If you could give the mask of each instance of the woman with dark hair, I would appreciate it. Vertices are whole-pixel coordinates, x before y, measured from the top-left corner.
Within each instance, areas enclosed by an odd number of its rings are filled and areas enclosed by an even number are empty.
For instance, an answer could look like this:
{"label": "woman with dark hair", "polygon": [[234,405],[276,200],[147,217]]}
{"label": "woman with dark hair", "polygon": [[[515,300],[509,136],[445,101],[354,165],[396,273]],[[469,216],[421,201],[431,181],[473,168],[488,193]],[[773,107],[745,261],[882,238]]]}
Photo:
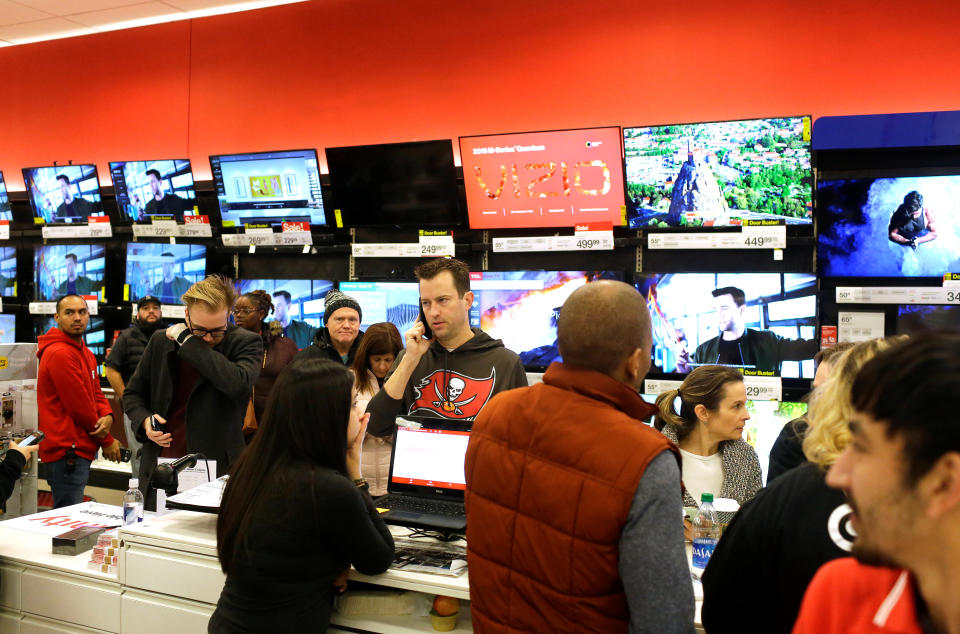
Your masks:
{"label": "woman with dark hair", "polygon": [[[742,374],[732,367],[711,365],[698,367],[688,374],[679,388],[661,393],[656,401],[659,412],[655,420],[655,427],[678,445],[681,454],[684,489],[684,507],[699,506],[701,493],[713,493],[715,498],[732,498],[742,505],[751,499],[762,486],[762,472],[756,452],[750,445],[741,439],[745,423],[750,417],[746,407],[746,393]],[[726,523],[731,516],[726,513],[719,513],[721,521]]]}
{"label": "woman with dark hair", "polygon": [[243,429],[248,444],[262,419],[269,395],[277,378],[283,369],[292,361],[298,350],[296,343],[291,339],[282,336],[282,326],[275,320],[265,324],[264,320],[274,309],[270,295],[265,290],[256,290],[240,295],[231,311],[236,325],[261,336],[264,350],[260,375],[254,385],[251,402],[245,417]]}
{"label": "woman with dark hair", "polygon": [[222,498],[217,526],[218,556],[227,578],[216,609],[209,623],[209,632],[324,632],[328,627],[335,579],[351,565],[365,575],[384,573],[393,560],[393,539],[375,508],[360,473],[362,441],[369,417],[357,407],[353,376],[347,368],[332,361],[306,358],[294,361],[280,375],[269,398],[261,431],[233,466]]}
{"label": "woman with dark hair", "polygon": [[[382,387],[386,377],[403,345],[403,340],[396,326],[388,321],[371,325],[365,332],[351,367],[355,375],[358,403],[361,411],[365,411],[369,401]],[[362,466],[363,477],[370,482],[370,492],[372,496],[386,495],[392,449],[391,444],[391,437],[377,437],[367,433],[363,444],[364,462]]]}

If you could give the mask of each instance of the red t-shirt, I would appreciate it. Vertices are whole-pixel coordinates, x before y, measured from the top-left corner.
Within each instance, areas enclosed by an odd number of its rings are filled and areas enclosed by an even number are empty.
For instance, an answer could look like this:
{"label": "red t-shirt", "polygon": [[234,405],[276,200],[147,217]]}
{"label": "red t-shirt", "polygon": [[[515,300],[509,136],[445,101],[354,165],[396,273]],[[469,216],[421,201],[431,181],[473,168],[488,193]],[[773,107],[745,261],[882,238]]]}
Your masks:
{"label": "red t-shirt", "polygon": [[171,446],[162,448],[160,456],[166,458],[180,458],[187,454],[186,421],[186,410],[188,399],[200,376],[196,369],[186,361],[180,358],[178,370],[176,385],[166,419],[166,429],[172,436]]}
{"label": "red t-shirt", "polygon": [[914,580],[906,570],[866,566],[848,557],[830,561],[821,567],[807,589],[799,615],[793,629],[793,634],[853,634],[870,633],[924,634],[918,617]]}

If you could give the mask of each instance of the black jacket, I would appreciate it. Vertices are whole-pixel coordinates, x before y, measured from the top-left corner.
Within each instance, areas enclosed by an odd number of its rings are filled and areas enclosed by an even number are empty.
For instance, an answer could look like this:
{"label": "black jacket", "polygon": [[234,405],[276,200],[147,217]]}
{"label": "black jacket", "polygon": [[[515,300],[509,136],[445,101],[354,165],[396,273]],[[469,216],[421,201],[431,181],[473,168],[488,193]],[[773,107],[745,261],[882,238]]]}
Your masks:
{"label": "black jacket", "polygon": [[[818,340],[786,339],[772,332],[746,328],[741,340],[740,351],[743,364],[759,371],[773,371],[779,374],[782,362],[786,360],[798,361],[812,359],[819,349]],[[720,336],[718,335],[697,347],[693,358],[694,362],[701,364],[717,364],[720,354]]]}
{"label": "black jacket", "polygon": [[804,418],[797,418],[784,425],[769,454],[769,462],[767,474],[767,485],[769,486],[774,480],[793,468],[805,463],[807,460],[802,448],[803,441],[808,425]]}
{"label": "black jacket", "polygon": [[[298,353],[295,359],[311,358],[322,359],[328,359],[343,364],[344,362],[340,355],[334,347],[329,335],[329,330],[325,327],[316,332],[312,343]],[[361,330],[354,341],[348,353],[348,358],[345,365],[349,366],[352,364],[364,334]]]}
{"label": "black jacket", "polygon": [[736,514],[717,545],[703,576],[704,602],[702,606],[702,622],[706,632],[791,632],[807,586],[820,566],[833,559],[848,556],[852,540],[848,525],[850,510],[843,492],[826,486],[824,470],[812,463],[806,463],[783,475],[770,486],[762,490]]}
{"label": "black jacket", "polygon": [[0,507],[9,498],[13,491],[16,483],[20,477],[26,462],[24,456],[16,450],[8,450],[3,461],[0,464]]}
{"label": "black jacket", "polygon": [[112,347],[110,354],[105,361],[105,365],[114,369],[120,373],[124,384],[128,383],[139,363],[150,337],[157,330],[166,328],[162,321],[156,328],[146,329],[135,319],[134,323],[120,334]]}
{"label": "black jacket", "polygon": [[139,474],[141,490],[146,491],[161,448],[147,439],[143,426],[144,419],[155,413],[166,417],[174,393],[179,362],[178,356],[193,366],[201,376],[188,399],[186,411],[187,451],[204,453],[207,459],[216,460],[218,475],[226,473],[230,463],[238,457],[245,446],[241,429],[253,385],[260,372],[263,355],[263,346],[260,336],[231,324],[224,338],[216,347],[211,347],[198,337],[189,337],[182,346],[167,337],[164,329],[153,334],[145,350],[140,364],[126,386],[122,401],[136,438],[144,444]]}

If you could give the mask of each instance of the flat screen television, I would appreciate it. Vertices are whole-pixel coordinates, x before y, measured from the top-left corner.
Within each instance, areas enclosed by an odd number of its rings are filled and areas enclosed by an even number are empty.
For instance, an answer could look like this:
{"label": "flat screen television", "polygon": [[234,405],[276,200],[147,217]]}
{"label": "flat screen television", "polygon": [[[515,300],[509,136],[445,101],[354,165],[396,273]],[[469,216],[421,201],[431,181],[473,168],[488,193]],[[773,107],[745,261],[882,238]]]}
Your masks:
{"label": "flat screen television", "polygon": [[960,175],[908,176],[876,178],[825,179],[818,182],[818,269],[826,277],[942,277],[945,273],[960,271],[960,215],[955,212],[960,195]]}
{"label": "flat screen television", "polygon": [[[87,329],[84,335],[84,340],[87,346],[95,356],[98,366],[98,374],[104,377],[104,370],[103,365],[106,355],[106,336],[104,319],[96,316],[90,316]],[[44,334],[51,328],[57,325],[53,316],[34,317],[35,336],[39,336]]]}
{"label": "flat screen television", "polygon": [[393,323],[402,335],[412,327],[419,315],[419,282],[398,282],[394,281],[372,282],[368,281],[358,282],[342,282],[338,286],[342,292],[355,298],[362,307],[362,319],[361,328],[365,329],[374,323],[387,322]]}
{"label": "flat screen television", "polygon": [[448,139],[402,143],[326,148],[325,152],[329,170],[333,205],[341,212],[343,226],[450,227],[462,224],[452,142]]}
{"label": "flat screen television", "polygon": [[813,356],[820,349],[817,334],[817,281],[813,274],[773,273],[671,273],[643,275],[636,286],[647,299],[653,330],[653,372],[686,373],[698,365],[722,364],[788,378],[812,379],[814,374]]}
{"label": "flat screen television", "polygon": [[479,327],[495,339],[501,339],[506,347],[518,354],[525,367],[531,370],[542,370],[552,362],[561,360],[557,344],[556,326],[560,308],[569,295],[585,284],[600,279],[622,279],[622,273],[617,271],[521,271],[493,272],[471,273],[471,289],[474,294],[474,302],[470,311],[470,326]]}
{"label": "flat screen television", "polygon": [[0,247],[0,294],[4,297],[15,297],[17,294],[17,250],[13,247]]}
{"label": "flat screen television", "polygon": [[317,151],[313,149],[293,150],[214,155],[210,156],[211,171],[223,226],[238,226],[261,223],[275,225],[288,221],[308,222],[313,225],[327,225],[322,194]]}
{"label": "flat screen television", "polygon": [[96,165],[91,164],[75,165],[22,168],[25,185],[34,215],[37,224],[87,223],[90,216],[104,216],[101,201],[101,194]]}
{"label": "flat screen television", "polygon": [[789,224],[812,224],[812,174],[809,116],[623,128],[623,140],[626,171],[628,225],[633,228],[692,227],[741,225],[743,219],[780,219]]}
{"label": "flat screen television", "polygon": [[12,212],[7,190],[2,171],[0,171],[0,220],[12,221]]}
{"label": "flat screen television", "polygon": [[476,229],[543,227],[566,227],[581,223],[609,222],[616,226],[623,225],[621,210],[624,202],[622,147],[620,127],[598,128],[460,137],[459,141],[470,228]]}
{"label": "flat screen television", "polygon": [[275,313],[266,317],[267,322],[277,320],[283,325],[285,336],[292,338],[300,349],[309,347],[317,331],[323,327],[324,299],[326,295],[334,286],[333,280],[271,279],[239,279],[234,283],[238,295],[262,289],[271,295]]}
{"label": "flat screen television", "polygon": [[51,245],[34,247],[34,265],[35,301],[56,301],[61,295],[76,294],[87,297],[94,296],[103,302],[103,282],[105,263],[105,249],[104,245],[79,244]]}
{"label": "flat screen television", "polygon": [[0,344],[9,344],[16,343],[16,315],[12,314],[0,314]]}
{"label": "flat screen television", "polygon": [[134,302],[147,295],[155,296],[164,304],[181,304],[180,298],[192,284],[203,279],[206,273],[206,247],[202,245],[149,243],[131,242],[126,245],[126,269],[125,282],[129,290],[129,301]]}
{"label": "flat screen television", "polygon": [[118,209],[121,219],[126,222],[148,222],[154,217],[163,218],[183,222],[184,216],[199,215],[193,176],[189,159],[172,159],[168,160],[158,160],[111,162],[110,169]]}
{"label": "flat screen television", "polygon": [[960,331],[960,306],[946,305],[903,305],[898,307],[898,313],[896,327],[898,334],[917,334],[930,331]]}

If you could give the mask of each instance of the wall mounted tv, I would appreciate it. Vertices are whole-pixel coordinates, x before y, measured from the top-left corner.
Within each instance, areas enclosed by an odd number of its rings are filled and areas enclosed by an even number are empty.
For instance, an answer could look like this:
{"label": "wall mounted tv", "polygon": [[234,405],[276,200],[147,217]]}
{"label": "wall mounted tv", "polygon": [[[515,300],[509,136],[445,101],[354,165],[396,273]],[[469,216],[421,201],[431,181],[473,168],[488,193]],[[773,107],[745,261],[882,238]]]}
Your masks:
{"label": "wall mounted tv", "polygon": [[87,223],[90,216],[104,216],[101,201],[101,194],[96,165],[91,164],[22,168],[25,186],[32,206],[35,219],[39,224],[75,223]]}
{"label": "wall mounted tv", "polygon": [[398,328],[401,336],[412,327],[419,315],[419,282],[375,281],[364,281],[362,282],[340,282],[338,286],[341,291],[355,298],[362,307],[362,319],[361,328],[365,330],[371,324],[390,321]]}
{"label": "wall mounted tv", "polygon": [[12,213],[8,195],[2,171],[0,171],[0,220],[12,221]]}
{"label": "wall mounted tv", "polygon": [[818,269],[827,277],[942,277],[945,273],[960,271],[960,214],[956,214],[957,202],[960,198],[960,175],[909,176],[826,179],[818,182]]}
{"label": "wall mounted tv", "polygon": [[809,116],[624,128],[623,135],[627,190],[627,213],[629,226],[635,228],[693,227],[741,225],[743,219],[780,219],[789,224],[812,224],[812,177]]}
{"label": "wall mounted tv", "polygon": [[329,169],[333,204],[341,211],[343,226],[448,227],[461,225],[463,221],[460,206],[452,143],[449,139],[403,143],[326,148],[325,152]]}
{"label": "wall mounted tv", "polygon": [[624,201],[623,174],[620,127],[597,128],[463,137],[459,140],[470,228],[477,229],[572,226],[578,223],[610,222],[614,225],[623,225],[622,212]]}
{"label": "wall mounted tv", "polygon": [[960,306],[946,305],[901,305],[898,309],[896,330],[898,334],[917,334],[930,331],[960,331]]}
{"label": "wall mounted tv", "polygon": [[263,223],[276,225],[286,221],[308,222],[313,225],[327,225],[322,194],[317,154],[315,149],[294,150],[215,155],[210,156],[211,171],[223,226],[238,226]]}
{"label": "wall mounted tv", "polygon": [[192,284],[204,279],[206,271],[206,247],[202,245],[149,243],[133,242],[126,245],[126,269],[125,281],[129,290],[129,301],[135,302],[147,295],[155,296],[164,304],[181,304],[180,298]]}
{"label": "wall mounted tv", "polygon": [[16,343],[16,315],[12,314],[0,314],[0,344],[9,344]]}
{"label": "wall mounted tv", "polygon": [[110,162],[110,169],[120,218],[127,222],[149,222],[154,217],[163,218],[183,222],[184,216],[199,215],[190,161],[185,159]]}
{"label": "wall mounted tv", "polygon": [[35,301],[56,301],[61,295],[76,294],[87,297],[94,296],[103,301],[102,292],[105,262],[105,247],[101,245],[68,244],[70,245],[51,245],[34,247],[34,289]]}
{"label": "wall mounted tv", "polygon": [[780,377],[812,379],[814,374],[813,358],[819,347],[817,336],[817,282],[813,274],[750,273],[673,273],[642,275],[636,285],[647,300],[653,327],[653,372],[686,373],[699,365],[723,364],[757,372],[772,372]]}
{"label": "wall mounted tv", "polygon": [[525,367],[532,370],[544,369],[552,362],[561,360],[557,344],[556,326],[560,308],[569,295],[585,284],[600,279],[623,279],[622,271],[518,271],[496,272],[485,271],[471,274],[471,289],[474,294],[474,301],[470,311],[470,326],[479,327],[495,339],[501,339],[506,347],[519,355]]}
{"label": "wall mounted tv", "polygon": [[4,297],[15,297],[17,293],[17,250],[13,247],[0,247],[0,294]]}
{"label": "wall mounted tv", "polygon": [[263,290],[270,294],[274,307],[274,313],[266,317],[267,322],[275,320],[280,322],[286,336],[294,340],[299,349],[303,349],[310,345],[317,331],[323,327],[324,299],[328,291],[334,287],[333,280],[273,279],[239,279],[234,283],[238,295],[258,290]]}

